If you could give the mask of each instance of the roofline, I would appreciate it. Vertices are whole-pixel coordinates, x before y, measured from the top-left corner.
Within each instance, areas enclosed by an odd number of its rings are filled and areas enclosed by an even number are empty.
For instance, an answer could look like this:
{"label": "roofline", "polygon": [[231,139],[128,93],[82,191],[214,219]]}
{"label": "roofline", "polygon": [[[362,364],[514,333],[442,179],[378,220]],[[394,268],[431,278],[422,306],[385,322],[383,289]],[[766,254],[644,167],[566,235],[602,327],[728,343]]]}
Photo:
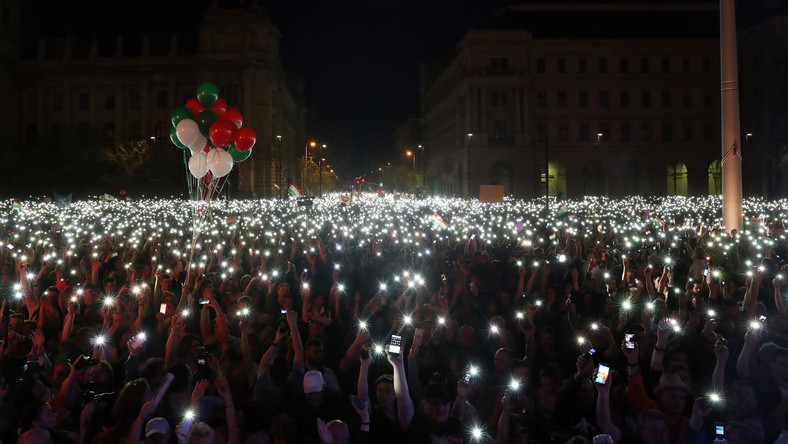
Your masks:
{"label": "roofline", "polygon": [[523,12],[563,12],[598,11],[621,12],[633,11],[637,12],[656,11],[718,11],[720,6],[716,3],[701,3],[697,4],[675,3],[662,4],[658,3],[637,3],[633,4],[629,3],[585,4],[565,3],[567,4],[555,3],[549,4],[527,4],[513,5],[503,8]]}

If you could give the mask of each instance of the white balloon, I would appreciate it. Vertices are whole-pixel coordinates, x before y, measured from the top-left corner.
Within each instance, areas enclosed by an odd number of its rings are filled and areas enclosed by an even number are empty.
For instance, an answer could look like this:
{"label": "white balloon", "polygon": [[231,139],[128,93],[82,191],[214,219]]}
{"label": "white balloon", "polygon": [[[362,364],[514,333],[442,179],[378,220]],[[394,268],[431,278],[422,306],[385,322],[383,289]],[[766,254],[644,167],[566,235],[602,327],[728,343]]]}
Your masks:
{"label": "white balloon", "polygon": [[193,155],[190,159],[188,165],[190,173],[196,178],[201,178],[207,174],[209,170],[207,161],[207,157],[203,152],[198,152]]}
{"label": "white balloon", "polygon": [[207,163],[210,170],[215,177],[223,177],[231,172],[233,165],[233,160],[231,155],[223,149],[219,148],[220,149],[211,149],[207,156]]}
{"label": "white balloon", "polygon": [[180,121],[176,127],[176,133],[179,139],[183,144],[187,146],[191,146],[197,139],[201,135],[199,131],[199,127],[195,121],[191,119],[185,119]]}
{"label": "white balloon", "polygon": [[204,149],[207,144],[207,138],[201,135],[203,134],[198,134],[197,139],[191,144],[186,145],[191,151],[194,155],[198,152],[202,152],[204,155]]}

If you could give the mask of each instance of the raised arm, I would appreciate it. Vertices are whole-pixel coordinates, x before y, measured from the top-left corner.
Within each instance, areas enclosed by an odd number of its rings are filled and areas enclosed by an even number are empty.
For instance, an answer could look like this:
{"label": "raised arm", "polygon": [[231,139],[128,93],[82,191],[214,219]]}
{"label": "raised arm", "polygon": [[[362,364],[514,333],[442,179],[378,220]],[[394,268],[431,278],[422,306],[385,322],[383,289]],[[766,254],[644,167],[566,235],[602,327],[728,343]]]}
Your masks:
{"label": "raised arm", "polygon": [[610,408],[610,387],[613,382],[609,381],[605,384],[600,384],[595,382],[594,385],[597,390],[598,394],[596,405],[596,422],[602,433],[610,435],[614,443],[616,444],[621,441],[622,433],[613,423],[611,419]]}
{"label": "raised arm", "polygon": [[716,361],[712,376],[712,390],[716,393],[720,394],[724,392],[725,369],[729,355],[729,351],[726,345],[723,344],[722,341],[718,341],[714,346],[714,350]]}
{"label": "raised arm", "polygon": [[293,367],[293,371],[298,371],[303,374],[305,372],[304,361],[304,353],[303,344],[301,341],[300,334],[298,328],[297,312],[288,309],[286,316],[288,324],[290,328],[294,350]]}
{"label": "raised arm", "polygon": [[750,370],[752,361],[753,353],[756,349],[759,335],[757,330],[752,329],[748,329],[745,335],[745,341],[736,364],[736,372],[738,377],[746,379],[750,377]]}
{"label": "raised arm", "polygon": [[407,380],[405,376],[405,372],[402,354],[395,355],[389,354],[388,359],[393,367],[393,378],[394,388],[397,405],[399,423],[403,430],[408,430],[414,415],[414,408],[413,403],[410,397]]}
{"label": "raised arm", "polygon": [[365,402],[369,402],[368,389],[368,372],[371,361],[371,359],[368,355],[366,359],[362,357],[360,361],[361,362],[357,384],[357,395],[360,400]]}

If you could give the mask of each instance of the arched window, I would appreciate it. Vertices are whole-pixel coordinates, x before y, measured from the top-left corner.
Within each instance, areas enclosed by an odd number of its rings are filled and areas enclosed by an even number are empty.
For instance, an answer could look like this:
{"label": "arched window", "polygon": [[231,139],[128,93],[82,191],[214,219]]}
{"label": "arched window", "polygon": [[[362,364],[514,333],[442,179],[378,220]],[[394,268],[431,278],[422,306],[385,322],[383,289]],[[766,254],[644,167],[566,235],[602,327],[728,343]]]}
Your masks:
{"label": "arched window", "polygon": [[708,169],[709,195],[720,195],[722,187],[722,177],[721,165],[720,160],[714,160],[710,165]]}
{"label": "arched window", "polygon": [[682,162],[677,162],[667,167],[667,195],[675,195],[686,196],[688,192],[688,187],[687,166]]}
{"label": "arched window", "polygon": [[158,149],[164,147],[169,140],[169,126],[168,122],[162,121],[158,121],[155,125],[155,145]]}

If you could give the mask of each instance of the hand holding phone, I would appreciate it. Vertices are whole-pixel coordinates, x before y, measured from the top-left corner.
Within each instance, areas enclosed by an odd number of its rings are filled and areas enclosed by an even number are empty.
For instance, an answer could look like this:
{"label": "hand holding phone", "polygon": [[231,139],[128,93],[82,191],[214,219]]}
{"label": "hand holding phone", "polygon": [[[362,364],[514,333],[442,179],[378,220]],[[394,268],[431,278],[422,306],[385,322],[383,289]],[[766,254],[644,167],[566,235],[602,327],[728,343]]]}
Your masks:
{"label": "hand holding phone", "polygon": [[626,333],[625,336],[625,347],[628,349],[633,350],[636,348],[634,340],[634,334],[632,333]]}
{"label": "hand holding phone", "polygon": [[401,336],[397,335],[392,335],[388,346],[388,350],[389,354],[395,355],[399,355],[401,351]]}

